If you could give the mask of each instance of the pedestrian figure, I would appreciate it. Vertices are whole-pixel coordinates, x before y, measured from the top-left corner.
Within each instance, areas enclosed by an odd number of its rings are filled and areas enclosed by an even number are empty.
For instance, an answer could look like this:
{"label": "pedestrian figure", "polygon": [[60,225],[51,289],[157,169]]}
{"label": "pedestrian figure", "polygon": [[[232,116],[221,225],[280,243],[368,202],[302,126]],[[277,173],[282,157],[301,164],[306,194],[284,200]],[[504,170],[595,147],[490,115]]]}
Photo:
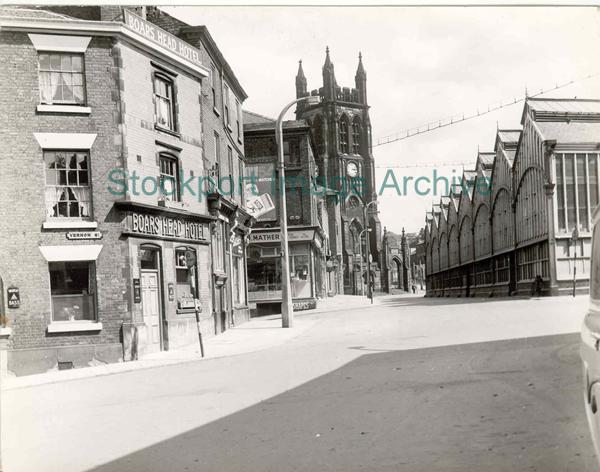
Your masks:
{"label": "pedestrian figure", "polygon": [[539,275],[536,275],[535,279],[532,285],[531,294],[532,296],[539,297],[541,294],[543,286],[543,281],[542,277],[538,274]]}
{"label": "pedestrian figure", "polygon": [[416,292],[416,285],[414,284],[412,284],[412,293],[415,294]]}

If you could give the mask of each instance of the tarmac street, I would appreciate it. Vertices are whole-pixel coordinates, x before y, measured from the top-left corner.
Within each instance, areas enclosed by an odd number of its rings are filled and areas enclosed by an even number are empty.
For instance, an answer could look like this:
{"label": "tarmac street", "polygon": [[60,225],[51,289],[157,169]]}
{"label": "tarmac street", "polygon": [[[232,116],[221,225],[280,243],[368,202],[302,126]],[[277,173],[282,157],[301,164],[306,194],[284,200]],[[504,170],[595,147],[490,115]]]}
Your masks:
{"label": "tarmac street", "polygon": [[113,373],[90,368],[84,377],[60,381],[50,374],[28,382],[14,381],[3,393],[3,458],[5,471],[119,471],[397,471],[598,471],[585,420],[578,334],[588,298],[496,299],[428,299],[410,296],[380,297],[373,306],[348,299],[318,312],[299,312],[293,331],[283,330],[277,317],[255,319],[206,344],[220,355],[199,361],[191,352],[166,363]]}

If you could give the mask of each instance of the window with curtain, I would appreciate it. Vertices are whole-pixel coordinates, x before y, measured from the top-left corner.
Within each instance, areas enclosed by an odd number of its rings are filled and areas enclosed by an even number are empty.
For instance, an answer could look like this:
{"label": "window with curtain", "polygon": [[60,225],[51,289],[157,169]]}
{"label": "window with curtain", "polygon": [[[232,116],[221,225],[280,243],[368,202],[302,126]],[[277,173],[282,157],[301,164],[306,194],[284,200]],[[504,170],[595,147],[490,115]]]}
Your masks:
{"label": "window with curtain", "polygon": [[91,217],[90,204],[89,151],[44,151],[44,158],[46,173],[46,213],[48,218],[87,218]]}
{"label": "window with curtain", "polygon": [[168,77],[162,74],[154,72],[154,91],[155,119],[158,126],[175,132],[174,87],[173,81]]}
{"label": "window with curtain", "polygon": [[51,52],[53,53],[39,53],[39,70],[40,102],[43,104],[62,104],[85,105],[86,98],[85,89],[84,64],[84,54],[64,53]]}

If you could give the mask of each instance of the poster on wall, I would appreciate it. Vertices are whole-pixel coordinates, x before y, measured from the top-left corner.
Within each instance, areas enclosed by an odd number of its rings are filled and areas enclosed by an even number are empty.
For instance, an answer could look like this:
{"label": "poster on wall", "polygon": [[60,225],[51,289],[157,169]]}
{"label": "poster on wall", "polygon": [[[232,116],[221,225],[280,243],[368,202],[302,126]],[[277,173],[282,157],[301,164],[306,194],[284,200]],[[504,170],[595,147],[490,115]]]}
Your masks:
{"label": "poster on wall", "polygon": [[274,201],[276,197],[275,192],[276,186],[275,167],[273,163],[259,163],[246,166],[248,178],[244,187],[246,207],[248,213],[260,221],[268,220],[272,220],[276,218],[276,213]]}

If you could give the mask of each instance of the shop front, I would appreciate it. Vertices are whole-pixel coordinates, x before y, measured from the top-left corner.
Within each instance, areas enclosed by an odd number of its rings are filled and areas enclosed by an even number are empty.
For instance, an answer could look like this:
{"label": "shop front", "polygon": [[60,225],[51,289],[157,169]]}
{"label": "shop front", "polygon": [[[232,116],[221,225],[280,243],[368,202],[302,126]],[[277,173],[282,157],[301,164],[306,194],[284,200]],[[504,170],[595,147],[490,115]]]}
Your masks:
{"label": "shop front", "polygon": [[[282,292],[281,234],[277,228],[253,231],[249,236],[249,245],[247,249],[248,259],[248,299],[254,315],[279,313],[281,308]],[[317,303],[317,298],[322,296],[323,289],[322,285],[324,261],[322,252],[323,240],[318,228],[314,227],[306,228],[293,228],[288,231],[289,245],[289,255],[291,294],[295,311],[305,310],[315,308]]]}
{"label": "shop front", "polygon": [[129,310],[123,325],[124,360],[134,360],[157,351],[177,349],[198,342],[198,327],[204,335],[212,335],[215,331],[210,298],[210,280],[206,275],[210,269],[209,242],[211,217],[201,215],[194,215],[181,211],[158,208],[130,202],[121,205],[124,229],[122,235],[127,241],[128,276],[130,288],[129,293]]}

